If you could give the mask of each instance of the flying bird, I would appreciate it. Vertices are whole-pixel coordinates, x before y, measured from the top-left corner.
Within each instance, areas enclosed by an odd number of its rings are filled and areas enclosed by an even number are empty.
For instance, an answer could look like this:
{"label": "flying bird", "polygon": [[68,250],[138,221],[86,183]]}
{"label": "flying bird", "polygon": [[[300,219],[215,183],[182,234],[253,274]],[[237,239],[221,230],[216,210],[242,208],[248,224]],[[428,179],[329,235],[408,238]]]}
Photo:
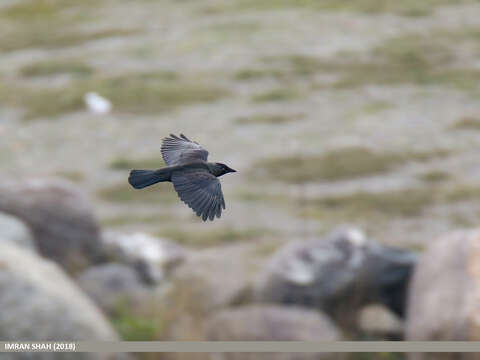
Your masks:
{"label": "flying bird", "polygon": [[217,178],[225,174],[237,171],[224,164],[216,162],[207,162],[209,152],[196,142],[189,139],[183,134],[178,137],[172,134],[162,140],[161,153],[167,166],[157,170],[131,170],[128,180],[135,189],[141,189],[159,182],[172,182],[175,190],[182,201],[186,204],[199,216],[205,221],[210,218],[211,222],[215,217],[220,218],[222,210],[226,208],[220,182]]}

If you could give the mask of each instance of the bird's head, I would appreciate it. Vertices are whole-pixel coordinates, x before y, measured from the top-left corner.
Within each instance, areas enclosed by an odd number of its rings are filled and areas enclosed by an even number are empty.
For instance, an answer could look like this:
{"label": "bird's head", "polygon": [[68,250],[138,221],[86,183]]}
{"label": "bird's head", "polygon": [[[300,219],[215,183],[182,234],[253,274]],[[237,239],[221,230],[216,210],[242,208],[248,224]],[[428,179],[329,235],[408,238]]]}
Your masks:
{"label": "bird's head", "polygon": [[217,163],[219,162],[212,164],[214,165],[211,170],[214,175],[218,177],[231,172],[235,172],[237,171],[233,169],[222,163]]}

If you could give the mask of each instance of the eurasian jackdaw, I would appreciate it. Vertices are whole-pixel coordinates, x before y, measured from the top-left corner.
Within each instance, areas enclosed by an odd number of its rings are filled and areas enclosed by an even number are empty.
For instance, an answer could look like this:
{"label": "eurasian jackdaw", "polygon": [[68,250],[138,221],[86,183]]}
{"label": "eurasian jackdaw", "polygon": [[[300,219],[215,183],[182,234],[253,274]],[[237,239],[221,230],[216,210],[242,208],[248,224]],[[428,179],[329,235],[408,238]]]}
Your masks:
{"label": "eurasian jackdaw", "polygon": [[128,181],[134,188],[139,189],[161,182],[172,182],[181,200],[185,203],[199,216],[205,221],[208,219],[212,220],[216,217],[221,218],[222,206],[225,210],[225,203],[218,177],[230,172],[237,172],[224,164],[220,163],[207,162],[209,152],[196,142],[192,141],[182,134],[178,137],[172,134],[163,139],[161,150],[162,156],[167,166],[157,170],[131,170]]}

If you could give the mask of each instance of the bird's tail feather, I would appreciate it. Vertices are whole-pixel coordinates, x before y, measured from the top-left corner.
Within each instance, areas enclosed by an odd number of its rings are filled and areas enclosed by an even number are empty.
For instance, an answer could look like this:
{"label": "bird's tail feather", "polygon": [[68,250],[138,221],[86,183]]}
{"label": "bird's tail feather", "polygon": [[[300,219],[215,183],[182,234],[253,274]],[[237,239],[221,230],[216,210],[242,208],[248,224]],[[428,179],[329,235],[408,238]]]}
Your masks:
{"label": "bird's tail feather", "polygon": [[156,183],[169,180],[169,173],[161,170],[131,170],[128,180],[129,182],[134,188],[139,189],[152,185]]}

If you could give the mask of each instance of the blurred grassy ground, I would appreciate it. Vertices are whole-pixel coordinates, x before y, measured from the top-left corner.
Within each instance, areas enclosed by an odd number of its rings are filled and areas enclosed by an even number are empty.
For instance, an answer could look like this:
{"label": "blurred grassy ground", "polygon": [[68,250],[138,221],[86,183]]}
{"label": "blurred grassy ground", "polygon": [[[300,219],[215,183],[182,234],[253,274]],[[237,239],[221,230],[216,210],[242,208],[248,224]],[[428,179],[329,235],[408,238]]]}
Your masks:
{"label": "blurred grassy ground", "polygon": [[[0,169],[10,176],[56,175],[75,181],[94,198],[103,225],[119,229],[149,231],[198,247],[264,240],[278,243],[302,236],[315,236],[345,222],[358,224],[379,240],[401,246],[421,247],[440,233],[461,226],[475,226],[480,218],[478,151],[480,147],[480,67],[480,4],[475,0],[382,1],[378,0],[304,1],[272,0],[259,2],[247,0],[124,1],[18,0],[0,5],[0,52],[0,135]],[[183,132],[209,149],[211,159],[227,163],[240,172],[221,178],[228,208],[220,221],[203,224],[177,198],[170,185],[164,184],[137,192],[126,184],[129,169],[162,166],[159,149],[163,136]],[[113,113],[102,117],[86,113],[82,98],[87,91],[95,91],[113,101]]]}

